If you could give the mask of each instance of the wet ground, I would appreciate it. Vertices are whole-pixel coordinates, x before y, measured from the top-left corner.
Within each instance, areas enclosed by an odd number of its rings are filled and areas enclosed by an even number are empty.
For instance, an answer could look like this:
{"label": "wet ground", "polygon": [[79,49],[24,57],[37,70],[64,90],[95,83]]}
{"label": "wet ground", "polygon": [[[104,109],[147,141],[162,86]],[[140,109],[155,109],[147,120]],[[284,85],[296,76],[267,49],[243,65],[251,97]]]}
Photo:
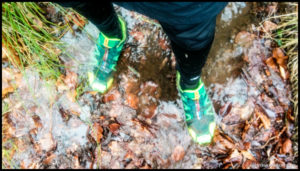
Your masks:
{"label": "wet ground", "polygon": [[[287,71],[278,66],[273,53],[274,48],[269,41],[262,39],[256,28],[257,24],[251,3],[236,2],[229,4],[218,18],[215,39],[206,64],[201,75],[214,104],[218,119],[217,128],[212,145],[202,147],[192,142],[186,128],[182,105],[175,83],[175,67],[174,55],[171,50],[168,39],[158,24],[152,20],[145,20],[138,14],[115,6],[117,10],[125,19],[128,24],[128,40],[125,44],[118,65],[113,86],[104,96],[94,92],[85,84],[86,78],[85,72],[94,66],[92,56],[95,46],[94,40],[99,32],[90,22],[83,32],[75,32],[75,36],[68,32],[62,39],[67,44],[65,53],[59,57],[67,67],[65,74],[57,81],[41,80],[35,70],[27,69],[16,92],[3,100],[10,105],[12,110],[4,117],[6,125],[4,138],[9,139],[14,142],[4,144],[5,148],[12,149],[13,143],[18,147],[13,156],[13,164],[18,168],[292,168],[298,167],[293,160],[291,149],[287,148],[294,127],[285,115],[291,110],[290,95],[290,87],[284,75]],[[267,61],[273,55],[274,59],[273,63]]]}

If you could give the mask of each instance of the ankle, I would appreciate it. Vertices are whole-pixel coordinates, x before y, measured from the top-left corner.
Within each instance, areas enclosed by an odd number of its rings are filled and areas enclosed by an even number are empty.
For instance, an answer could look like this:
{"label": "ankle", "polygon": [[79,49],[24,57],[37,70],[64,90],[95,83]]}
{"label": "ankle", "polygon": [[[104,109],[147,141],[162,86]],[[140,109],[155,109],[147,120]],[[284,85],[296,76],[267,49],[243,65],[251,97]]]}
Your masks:
{"label": "ankle", "polygon": [[199,85],[199,79],[194,80],[189,82],[184,82],[181,78],[180,82],[180,86],[182,90],[188,90],[186,89],[192,90],[196,89]]}

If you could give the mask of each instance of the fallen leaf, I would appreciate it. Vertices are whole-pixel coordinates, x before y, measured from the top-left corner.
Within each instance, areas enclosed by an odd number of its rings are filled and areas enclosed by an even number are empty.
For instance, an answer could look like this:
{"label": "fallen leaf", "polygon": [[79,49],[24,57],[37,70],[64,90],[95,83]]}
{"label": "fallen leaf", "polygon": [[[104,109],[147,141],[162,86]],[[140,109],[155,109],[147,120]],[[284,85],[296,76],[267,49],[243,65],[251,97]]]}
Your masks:
{"label": "fallen leaf", "polygon": [[270,21],[265,21],[263,24],[264,29],[268,32],[276,29],[277,28],[277,24],[274,23]]}
{"label": "fallen leaf", "polygon": [[276,58],[282,58],[286,59],[287,58],[284,54],[282,50],[279,48],[274,48],[272,52],[273,57]]}
{"label": "fallen leaf", "polygon": [[38,142],[39,145],[41,150],[45,150],[46,152],[50,151],[56,147],[56,143],[51,133],[46,133]]}
{"label": "fallen leaf", "polygon": [[56,87],[59,93],[60,92],[64,92],[62,91],[67,90],[70,88],[64,83],[63,79],[64,81],[65,77],[66,76],[62,75],[57,79],[56,83]]}
{"label": "fallen leaf", "polygon": [[73,22],[73,23],[82,28],[83,28],[86,23],[84,19],[79,14],[72,12],[70,13],[68,13],[65,17],[66,20],[69,21]]}
{"label": "fallen leaf", "polygon": [[8,53],[3,43],[3,40],[2,42],[2,59],[6,59],[7,57],[7,53]]}
{"label": "fallen leaf", "polygon": [[212,150],[216,152],[213,153],[217,153],[226,154],[228,150],[231,150],[235,148],[235,145],[230,142],[230,141],[225,138],[220,134],[218,129],[217,129],[214,134],[213,138],[214,146]]}
{"label": "fallen leaf", "polygon": [[256,161],[256,160],[252,154],[247,150],[246,152],[246,150],[242,150],[241,152],[243,156],[247,159],[254,161]]}
{"label": "fallen leaf", "polygon": [[119,129],[120,125],[116,123],[113,123],[109,125],[109,128],[112,133],[114,133]]}
{"label": "fallen leaf", "polygon": [[265,72],[268,77],[272,75],[271,74],[269,70],[267,69],[265,69]]}
{"label": "fallen leaf", "polygon": [[35,160],[31,163],[30,163],[26,169],[38,169],[40,165],[38,161],[38,160],[39,159]]}
{"label": "fallen leaf", "polygon": [[124,157],[124,159],[133,159],[134,157],[134,155],[132,151],[130,150],[128,150]]}
{"label": "fallen leaf", "polygon": [[285,80],[289,79],[288,78],[288,72],[281,66],[279,66],[280,76]]}
{"label": "fallen leaf", "polygon": [[275,64],[274,59],[273,57],[269,57],[265,62],[267,65],[275,71],[278,71],[277,65]]}
{"label": "fallen leaf", "polygon": [[255,37],[255,35],[250,33],[246,31],[242,31],[238,33],[235,38],[235,43],[236,43],[241,46],[248,47],[251,45]]}
{"label": "fallen leaf", "polygon": [[41,128],[42,126],[41,120],[39,116],[38,115],[34,115],[35,116],[32,116],[33,121],[34,120],[35,127],[37,128]]}
{"label": "fallen leaf", "polygon": [[287,63],[287,58],[276,58],[276,60],[277,64],[283,67],[285,67],[287,65],[286,61]]}
{"label": "fallen leaf", "polygon": [[67,109],[64,109],[67,114],[71,113],[72,114],[77,116],[81,116],[80,115],[82,111],[82,109],[80,105],[78,104],[80,103],[76,103],[67,101],[68,103],[69,104]]}
{"label": "fallen leaf", "polygon": [[245,61],[248,63],[250,62],[249,59],[248,55],[246,54],[244,54],[243,59]]}
{"label": "fallen leaf", "polygon": [[32,21],[33,21],[33,25],[32,26],[35,30],[40,31],[40,30],[43,26],[43,22],[39,19],[40,18],[34,17]]}
{"label": "fallen leaf", "polygon": [[251,160],[247,160],[243,163],[242,168],[243,169],[258,169],[259,168],[259,164],[258,166],[257,162]]}
{"label": "fallen leaf", "polygon": [[233,149],[235,150],[227,157],[223,160],[224,165],[226,163],[236,163],[234,162],[241,163],[242,161],[242,156],[237,149]]}
{"label": "fallen leaf", "polygon": [[136,169],[135,163],[136,162],[132,161],[130,163],[126,165],[125,169]]}
{"label": "fallen leaf", "polygon": [[75,89],[76,87],[77,82],[78,78],[76,77],[78,77],[76,73],[71,71],[68,71],[67,69],[66,73],[66,77],[65,75],[63,82],[64,80],[64,82],[69,88],[70,89]]}
{"label": "fallen leaf", "polygon": [[20,168],[22,169],[26,169],[27,168],[25,163],[23,159],[20,164]]}
{"label": "fallen leaf", "polygon": [[251,146],[251,143],[249,142],[244,142],[243,145],[245,150],[249,150]]}
{"label": "fallen leaf", "polygon": [[44,160],[43,159],[43,164],[48,165],[52,162],[51,161],[57,156],[53,153],[49,156]]}
{"label": "fallen leaf", "polygon": [[159,67],[159,70],[163,70],[161,69],[164,68],[166,64],[169,60],[168,58],[165,58],[162,62]]}
{"label": "fallen leaf", "polygon": [[145,118],[152,118],[154,115],[155,111],[157,107],[158,106],[154,104],[150,104],[152,105],[145,107],[147,108],[144,108],[143,112],[143,116],[145,116]]}
{"label": "fallen leaf", "polygon": [[135,159],[134,161],[134,165],[138,167],[142,167],[141,166],[143,163],[144,159],[142,158],[138,158],[140,159]]}
{"label": "fallen leaf", "polygon": [[91,134],[94,139],[97,143],[100,143],[100,141],[103,136],[103,130],[100,124],[96,122],[92,125],[94,126],[90,129],[92,129]]}
{"label": "fallen leaf", "polygon": [[183,159],[183,158],[185,154],[184,148],[180,145],[177,145],[174,149],[172,154],[171,157],[173,161],[177,162]]}
{"label": "fallen leaf", "polygon": [[105,120],[107,118],[103,115],[102,115],[98,118],[101,120]]}
{"label": "fallen leaf", "polygon": [[275,154],[273,155],[269,158],[269,169],[279,169],[280,168],[278,164],[276,164],[276,160],[277,160],[275,156]]}
{"label": "fallen leaf", "polygon": [[122,147],[122,145],[121,147],[122,142],[115,141],[111,141],[108,145],[108,146],[111,151],[110,152],[112,156],[123,156],[121,157],[125,156],[126,152]]}
{"label": "fallen leaf", "polygon": [[271,124],[270,119],[260,111],[256,108],[255,109],[256,113],[261,120],[263,124],[265,129],[269,129]]}
{"label": "fallen leaf", "polygon": [[100,92],[94,91],[87,91],[88,94],[90,94],[94,96]]}
{"label": "fallen leaf", "polygon": [[140,169],[151,169],[151,168],[148,164],[144,164],[146,165],[139,168]]}
{"label": "fallen leaf", "polygon": [[269,16],[270,16],[276,12],[278,7],[276,6],[278,6],[278,2],[273,2],[275,3],[271,3],[274,5],[269,5],[267,8],[267,10],[269,14]]}
{"label": "fallen leaf", "polygon": [[15,89],[19,87],[22,79],[22,75],[19,71],[11,69],[12,68],[3,68],[2,71],[2,98],[6,96],[8,93],[12,93]]}
{"label": "fallen leaf", "polygon": [[292,108],[289,108],[287,112],[287,117],[290,121],[294,122],[295,118],[292,116],[292,112],[293,112]]}
{"label": "fallen leaf", "polygon": [[7,86],[5,85],[4,87],[2,83],[2,85],[2,97],[3,99],[6,95],[6,94],[14,92],[14,88],[11,86]]}
{"label": "fallen leaf", "polygon": [[175,114],[162,114],[160,115],[165,116],[169,118],[176,119],[177,119],[177,115]]}
{"label": "fallen leaf", "polygon": [[131,93],[130,92],[127,96],[126,101],[128,105],[132,108],[136,110],[137,109],[138,109],[139,100],[137,96],[135,94]]}
{"label": "fallen leaf", "polygon": [[[15,51],[13,47],[12,48],[10,44],[7,48],[7,46],[4,45],[6,44],[2,44],[2,48],[3,47],[7,50],[5,51],[9,53],[6,54],[10,56],[9,57],[11,60],[8,61],[12,62],[13,66],[16,68],[20,67],[21,66],[21,62],[17,52]],[[8,41],[4,38],[6,37],[2,37],[2,42],[6,42]]]}
{"label": "fallen leaf", "polygon": [[72,102],[76,102],[77,91],[74,89],[72,89],[68,91],[67,94],[68,99]]}
{"label": "fallen leaf", "polygon": [[37,154],[42,154],[42,150],[39,144],[35,142],[33,145],[33,148]]}
{"label": "fallen leaf", "polygon": [[246,137],[248,131],[251,125],[249,124],[247,120],[246,120],[245,124],[242,135],[242,140],[244,141]]}
{"label": "fallen leaf", "polygon": [[284,154],[288,153],[292,153],[292,142],[288,137],[284,142],[282,146],[282,153]]}
{"label": "fallen leaf", "polygon": [[76,154],[74,157],[74,161],[73,159],[74,163],[74,168],[76,169],[81,168],[80,165],[79,158]]}
{"label": "fallen leaf", "polygon": [[108,102],[117,100],[117,99],[121,98],[121,95],[118,90],[113,90],[103,96],[102,100],[104,103],[108,103]]}

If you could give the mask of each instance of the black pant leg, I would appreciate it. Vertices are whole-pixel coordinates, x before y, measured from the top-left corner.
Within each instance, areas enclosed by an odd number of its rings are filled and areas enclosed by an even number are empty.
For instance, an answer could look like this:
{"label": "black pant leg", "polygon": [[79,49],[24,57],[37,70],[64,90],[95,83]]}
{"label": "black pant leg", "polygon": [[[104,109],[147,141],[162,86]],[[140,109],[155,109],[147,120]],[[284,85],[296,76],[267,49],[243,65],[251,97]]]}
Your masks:
{"label": "black pant leg", "polygon": [[214,39],[215,27],[215,19],[207,21],[203,21],[207,23],[202,23],[190,25],[176,25],[174,26],[161,22],[162,27],[170,39],[172,48],[176,58],[176,69],[180,72],[181,76],[181,81],[187,84],[193,85],[198,82],[201,74],[201,71],[206,62],[207,57]]}
{"label": "black pant leg", "polygon": [[121,38],[122,36],[120,23],[119,23],[117,15],[115,11],[111,2],[107,1],[102,1],[101,3],[89,2],[56,2],[60,5],[64,7],[71,7],[89,20],[98,27],[100,31],[104,33],[107,36],[111,38]]}

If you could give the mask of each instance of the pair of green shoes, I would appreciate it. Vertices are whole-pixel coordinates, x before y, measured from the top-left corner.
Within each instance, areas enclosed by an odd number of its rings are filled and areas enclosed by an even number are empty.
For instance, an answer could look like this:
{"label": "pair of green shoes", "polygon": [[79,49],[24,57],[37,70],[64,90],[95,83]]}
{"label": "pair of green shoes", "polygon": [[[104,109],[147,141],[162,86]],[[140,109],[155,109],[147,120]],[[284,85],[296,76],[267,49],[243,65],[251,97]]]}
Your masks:
{"label": "pair of green shoes", "polygon": [[[189,133],[194,141],[202,145],[210,143],[212,139],[214,133],[215,127],[215,122],[214,109],[212,103],[207,95],[203,82],[200,77],[197,88],[189,90],[190,89],[182,90],[179,83],[180,79],[180,74],[181,73],[177,72],[177,86],[180,93],[184,108],[188,130]],[[113,75],[121,51],[127,36],[126,31],[126,24],[124,20],[119,16],[119,20],[121,25],[122,35],[122,39],[114,38],[110,38],[106,36],[101,32],[97,40],[96,56],[97,60],[97,67],[92,70],[94,71],[88,72],[89,83],[92,89],[101,93],[105,93],[111,86],[113,82]]]}

